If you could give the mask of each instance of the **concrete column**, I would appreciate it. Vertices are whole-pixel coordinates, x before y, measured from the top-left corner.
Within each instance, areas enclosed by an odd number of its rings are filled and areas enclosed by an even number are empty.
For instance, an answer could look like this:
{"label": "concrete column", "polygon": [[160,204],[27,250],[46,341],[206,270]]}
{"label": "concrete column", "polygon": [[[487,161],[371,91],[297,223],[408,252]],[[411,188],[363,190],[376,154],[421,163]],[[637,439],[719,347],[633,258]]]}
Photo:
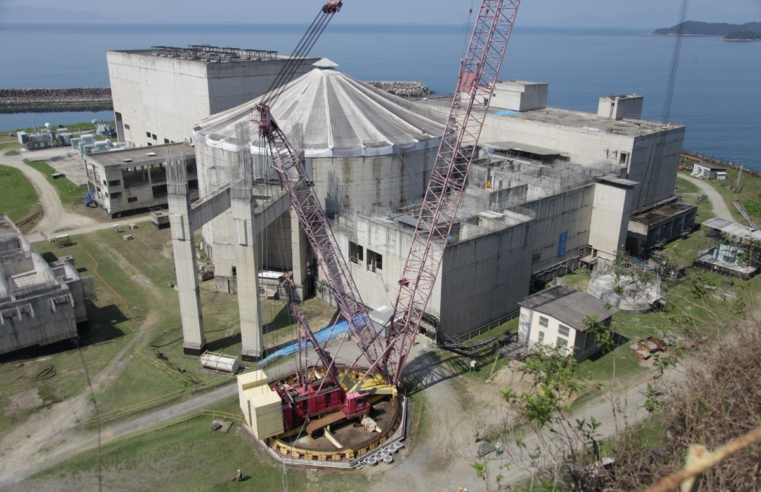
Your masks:
{"label": "concrete column", "polygon": [[172,183],[169,187],[168,201],[176,274],[184,341],[183,345],[184,353],[192,355],[201,355],[206,349],[206,342],[203,326],[200,293],[197,270],[190,200],[186,181],[184,185]]}
{"label": "concrete column", "polygon": [[231,207],[235,231],[236,249],[237,292],[239,304],[240,324],[242,344],[241,355],[243,360],[250,361],[255,361],[261,358],[263,350],[263,340],[259,294],[258,267],[256,259],[256,235],[254,226],[255,216],[255,204],[251,187],[243,185],[231,188]]}
{"label": "concrete column", "polygon": [[293,295],[293,300],[301,301],[309,294],[306,290],[308,251],[308,241],[300,225],[297,214],[293,208],[289,209],[291,232],[291,260],[293,275],[292,280],[297,287]]}

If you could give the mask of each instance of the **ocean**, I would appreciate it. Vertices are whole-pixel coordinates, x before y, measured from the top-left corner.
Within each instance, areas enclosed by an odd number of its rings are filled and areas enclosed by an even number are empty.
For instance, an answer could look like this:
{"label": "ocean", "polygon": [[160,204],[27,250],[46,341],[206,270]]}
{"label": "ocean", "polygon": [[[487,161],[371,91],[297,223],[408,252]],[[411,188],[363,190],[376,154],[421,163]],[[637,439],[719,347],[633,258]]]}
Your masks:
{"label": "ocean", "polygon": [[[595,112],[600,95],[631,93],[645,95],[643,118],[661,119],[675,38],[649,35],[644,30],[620,29],[541,28],[518,25],[514,30],[500,78],[549,82],[549,106]],[[109,85],[105,50],[146,48],[155,45],[181,46],[199,44],[273,50],[290,54],[307,26],[223,24],[219,25],[98,25],[0,24],[0,88],[95,87]],[[670,121],[687,125],[684,148],[761,170],[761,92],[757,86],[761,75],[761,43],[726,43],[710,37],[687,37],[683,43]],[[342,71],[361,80],[416,80],[424,83],[440,95],[454,92],[459,62],[463,56],[469,32],[464,25],[350,25],[334,20],[313,50],[311,55],[333,59]],[[0,114],[0,130],[30,127],[34,123],[66,124],[97,119],[113,119],[111,112],[91,113]]]}

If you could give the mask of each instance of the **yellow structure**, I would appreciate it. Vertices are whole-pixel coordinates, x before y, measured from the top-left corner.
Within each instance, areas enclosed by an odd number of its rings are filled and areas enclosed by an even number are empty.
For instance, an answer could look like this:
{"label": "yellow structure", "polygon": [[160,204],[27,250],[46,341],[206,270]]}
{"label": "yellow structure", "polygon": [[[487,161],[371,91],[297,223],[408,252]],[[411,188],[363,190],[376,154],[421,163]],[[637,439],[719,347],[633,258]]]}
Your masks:
{"label": "yellow structure", "polygon": [[284,427],[282,413],[282,403],[278,394],[269,387],[266,374],[262,370],[258,370],[237,376],[240,407],[245,417],[246,422],[257,437],[262,440],[283,433]]}

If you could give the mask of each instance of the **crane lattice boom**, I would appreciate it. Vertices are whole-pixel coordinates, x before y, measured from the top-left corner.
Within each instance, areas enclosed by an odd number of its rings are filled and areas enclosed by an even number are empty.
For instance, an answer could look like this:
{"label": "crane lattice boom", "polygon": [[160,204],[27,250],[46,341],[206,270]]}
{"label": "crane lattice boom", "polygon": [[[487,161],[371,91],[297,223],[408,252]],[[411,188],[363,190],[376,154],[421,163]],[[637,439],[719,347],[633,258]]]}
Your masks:
{"label": "crane lattice boom", "polygon": [[272,117],[268,105],[260,104],[257,108],[259,113],[257,122],[261,134],[267,141],[273,161],[273,167],[277,173],[282,185],[290,196],[292,205],[297,214],[299,221],[324,273],[342,316],[348,323],[350,333],[362,353],[375,370],[385,374],[385,365],[375,364],[382,350],[381,339],[376,336],[366,308],[362,301],[345,260],[339,248],[331,229],[329,221],[319,201],[313,185],[297,153]]}
{"label": "crane lattice boom", "polygon": [[466,59],[462,61],[457,89],[452,104],[446,128],[423,202],[401,279],[392,325],[383,359],[393,371],[393,383],[398,384],[416,333],[431,295],[466,182],[475,147],[479,139],[519,6],[521,0],[483,0],[473,32]]}

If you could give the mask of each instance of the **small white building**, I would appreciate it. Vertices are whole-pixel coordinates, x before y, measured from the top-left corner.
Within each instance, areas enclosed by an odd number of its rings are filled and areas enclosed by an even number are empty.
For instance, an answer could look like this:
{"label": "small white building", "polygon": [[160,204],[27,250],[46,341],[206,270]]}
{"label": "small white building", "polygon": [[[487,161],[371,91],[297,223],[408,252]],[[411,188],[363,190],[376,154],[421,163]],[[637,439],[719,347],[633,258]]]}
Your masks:
{"label": "small white building", "polygon": [[702,163],[696,163],[693,165],[692,176],[698,177],[706,179],[710,179],[723,180],[727,179],[727,172],[725,168],[717,167]]}
{"label": "small white building", "polygon": [[586,330],[586,320],[591,316],[596,316],[597,321],[609,327],[615,310],[608,310],[602,301],[588,294],[561,286],[555,286],[532,295],[520,301],[520,319],[519,340],[530,347],[537,345],[554,346],[565,348],[568,355],[573,355],[578,362],[584,360],[600,350],[596,344],[594,334]]}

